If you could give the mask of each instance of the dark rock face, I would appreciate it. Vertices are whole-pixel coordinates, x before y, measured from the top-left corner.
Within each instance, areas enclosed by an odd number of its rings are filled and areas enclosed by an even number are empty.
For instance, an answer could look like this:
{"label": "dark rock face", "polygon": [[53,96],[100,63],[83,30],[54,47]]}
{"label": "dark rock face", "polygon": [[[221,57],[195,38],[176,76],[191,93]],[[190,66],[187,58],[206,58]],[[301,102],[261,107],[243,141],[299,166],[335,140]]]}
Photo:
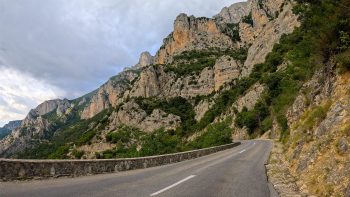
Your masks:
{"label": "dark rock face", "polygon": [[340,140],[339,138],[338,145],[338,152],[341,154],[345,154],[348,150],[349,149],[347,141],[345,138],[341,138]]}

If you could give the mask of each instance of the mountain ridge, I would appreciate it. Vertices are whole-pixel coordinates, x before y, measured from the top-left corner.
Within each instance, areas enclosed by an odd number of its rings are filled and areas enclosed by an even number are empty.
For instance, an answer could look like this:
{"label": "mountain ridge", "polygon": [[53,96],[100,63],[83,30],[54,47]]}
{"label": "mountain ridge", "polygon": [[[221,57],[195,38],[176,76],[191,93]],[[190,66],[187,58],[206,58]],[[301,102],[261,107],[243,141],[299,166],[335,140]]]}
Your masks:
{"label": "mountain ridge", "polygon": [[85,97],[70,101],[66,100],[56,100],[40,105],[27,116],[21,127],[13,131],[11,135],[0,141],[0,156],[16,158],[47,158],[54,159],[77,158],[112,158],[135,157],[170,153],[225,144],[237,140],[257,138],[268,138],[278,140],[281,144],[282,163],[296,180],[298,189],[309,195],[328,196],[340,194],[345,197],[350,184],[349,144],[350,140],[349,118],[350,29],[349,2],[345,0],[334,1],[328,0],[317,1],[307,0],[290,1],[286,0],[252,0],[224,8],[220,13],[212,18],[197,18],[181,13],[174,22],[174,32],[164,39],[163,45],[154,57],[144,52],[137,65],[111,78],[97,90]]}

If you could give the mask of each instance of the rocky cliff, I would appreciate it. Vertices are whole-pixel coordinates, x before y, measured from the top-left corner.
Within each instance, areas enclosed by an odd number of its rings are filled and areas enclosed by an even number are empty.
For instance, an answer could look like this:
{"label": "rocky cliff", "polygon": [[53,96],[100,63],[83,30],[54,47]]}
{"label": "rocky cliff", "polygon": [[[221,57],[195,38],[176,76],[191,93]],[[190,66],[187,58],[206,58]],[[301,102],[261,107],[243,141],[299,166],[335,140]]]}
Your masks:
{"label": "rocky cliff", "polygon": [[[5,139],[0,142],[0,151],[5,155],[10,155],[14,153],[46,140],[59,133],[55,130],[60,130],[60,126],[79,120],[88,121],[97,115],[107,110],[112,110],[105,131],[111,131],[122,125],[128,125],[149,132],[162,128],[169,130],[176,130],[185,121],[179,115],[164,111],[160,106],[147,113],[134,100],[134,98],[157,98],[161,100],[168,100],[179,97],[185,98],[192,106],[197,121],[201,120],[223,90],[233,88],[234,82],[249,75],[256,63],[264,62],[266,55],[271,51],[273,46],[280,39],[281,35],[291,33],[299,24],[295,15],[291,11],[291,3],[282,1],[274,2],[266,1],[262,8],[258,0],[254,0],[246,2],[239,3],[223,9],[220,13],[212,18],[198,18],[181,13],[174,22],[174,31],[165,39],[163,44],[154,57],[147,52],[142,53],[138,63],[134,66],[113,77],[98,89],[89,95],[72,101],[64,100],[46,101],[30,112],[19,128]],[[256,101],[238,101],[239,108],[245,104],[253,106]],[[194,100],[204,97],[212,100],[210,105],[205,101],[198,102]],[[246,94],[258,96],[262,91]],[[280,14],[275,14],[277,7]],[[90,129],[95,125],[90,125]]]}
{"label": "rocky cliff", "polygon": [[11,133],[11,131],[19,127],[20,126],[22,121],[20,120],[16,120],[18,121],[11,121],[3,126],[3,127],[0,128],[0,139],[4,138],[5,137]]}
{"label": "rocky cliff", "polygon": [[[164,41],[157,53],[153,56],[147,52],[142,53],[138,63],[111,78],[94,92],[74,100],[58,100],[48,101],[31,110],[21,126],[0,142],[0,155],[8,157],[37,158],[106,158],[142,156],[168,153],[223,144],[235,139],[247,139],[261,137],[277,139],[283,143],[285,159],[284,167],[288,167],[293,175],[300,178],[301,188],[312,194],[326,194],[345,193],[349,182],[349,157],[348,99],[349,71],[348,71],[350,39],[349,25],[343,17],[349,14],[335,3],[327,1],[317,4],[313,2],[281,0],[251,0],[226,7],[212,18],[198,18],[181,13],[174,22],[174,30]],[[317,10],[327,10],[321,13]],[[341,0],[344,5],[348,2]]]}

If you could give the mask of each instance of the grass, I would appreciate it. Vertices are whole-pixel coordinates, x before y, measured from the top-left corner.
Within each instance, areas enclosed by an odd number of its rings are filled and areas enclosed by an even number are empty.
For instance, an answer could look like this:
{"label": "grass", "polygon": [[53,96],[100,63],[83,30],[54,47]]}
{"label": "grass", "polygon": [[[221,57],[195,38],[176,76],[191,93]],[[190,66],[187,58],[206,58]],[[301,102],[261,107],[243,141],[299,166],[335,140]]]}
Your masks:
{"label": "grass", "polygon": [[319,106],[316,106],[305,112],[301,117],[301,123],[299,127],[300,128],[304,131],[307,131],[313,129],[315,125],[319,123],[325,119],[328,112],[332,103],[329,101]]}

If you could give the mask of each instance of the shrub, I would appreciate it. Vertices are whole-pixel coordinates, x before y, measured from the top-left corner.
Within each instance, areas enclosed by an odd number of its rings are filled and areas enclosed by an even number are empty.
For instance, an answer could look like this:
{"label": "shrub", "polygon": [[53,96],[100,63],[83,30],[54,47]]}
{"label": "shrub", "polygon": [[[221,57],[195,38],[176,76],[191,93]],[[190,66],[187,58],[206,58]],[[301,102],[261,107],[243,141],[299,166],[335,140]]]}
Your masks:
{"label": "shrub", "polygon": [[345,72],[350,70],[350,50],[346,50],[346,51],[340,54],[338,54],[336,58],[338,65],[337,65],[340,72],[341,73]]}
{"label": "shrub", "polygon": [[82,157],[85,153],[84,151],[79,151],[75,149],[72,151],[73,156],[77,159],[81,159]]}
{"label": "shrub", "polygon": [[250,12],[249,15],[248,15],[244,17],[243,16],[242,22],[249,24],[252,26],[253,26],[254,22],[252,18],[252,12]]}
{"label": "shrub", "polygon": [[300,125],[303,130],[306,131],[311,129],[318,123],[325,119],[328,112],[330,108],[331,104],[331,102],[329,101],[321,105],[317,106],[314,107],[304,113],[301,118],[302,120],[301,125]]}
{"label": "shrub", "polygon": [[222,32],[231,38],[232,41],[237,42],[235,41],[240,41],[241,39],[239,33],[239,24],[237,23],[229,23],[227,24],[222,28]]}
{"label": "shrub", "polygon": [[230,127],[232,120],[230,119],[225,120],[225,121],[213,124],[208,126],[207,130],[204,134],[199,137],[194,141],[189,144],[189,147],[198,148],[205,148],[227,144],[232,142],[232,130]]}
{"label": "shrub", "polygon": [[242,112],[238,113],[235,121],[236,125],[241,128],[245,127],[247,128],[250,135],[254,133],[254,131],[260,127],[261,129],[261,122],[269,115],[269,111],[268,107],[265,102],[260,101],[255,105],[254,109],[250,111],[246,108],[243,109]]}
{"label": "shrub", "polygon": [[261,124],[261,129],[262,133],[264,133],[270,130],[271,128],[272,130],[273,123],[273,119],[270,117],[268,117],[264,119]]}

